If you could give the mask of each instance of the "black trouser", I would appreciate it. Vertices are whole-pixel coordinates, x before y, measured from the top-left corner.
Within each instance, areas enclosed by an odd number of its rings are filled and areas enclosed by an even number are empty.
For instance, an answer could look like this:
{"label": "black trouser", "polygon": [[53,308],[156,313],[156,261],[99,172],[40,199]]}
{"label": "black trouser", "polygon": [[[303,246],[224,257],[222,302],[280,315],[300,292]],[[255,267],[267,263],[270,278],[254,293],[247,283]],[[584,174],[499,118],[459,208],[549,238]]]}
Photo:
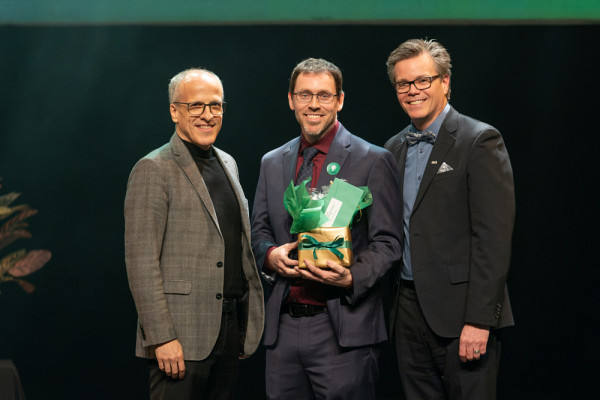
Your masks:
{"label": "black trouser", "polygon": [[226,400],[234,398],[238,375],[240,347],[240,339],[237,312],[232,312],[223,312],[219,336],[211,354],[206,359],[199,361],[191,361],[185,360],[186,369],[184,379],[173,379],[160,370],[156,360],[149,360],[148,365],[150,380],[150,400],[183,400],[188,399],[201,400]]}
{"label": "black trouser", "polygon": [[407,400],[492,400],[496,398],[496,384],[500,354],[500,339],[498,331],[491,331],[487,346],[487,353],[479,360],[462,363],[459,358],[459,338],[444,338],[437,335],[431,330],[424,317],[414,288],[404,286],[400,289],[395,320],[395,341],[399,370],[404,391]]}

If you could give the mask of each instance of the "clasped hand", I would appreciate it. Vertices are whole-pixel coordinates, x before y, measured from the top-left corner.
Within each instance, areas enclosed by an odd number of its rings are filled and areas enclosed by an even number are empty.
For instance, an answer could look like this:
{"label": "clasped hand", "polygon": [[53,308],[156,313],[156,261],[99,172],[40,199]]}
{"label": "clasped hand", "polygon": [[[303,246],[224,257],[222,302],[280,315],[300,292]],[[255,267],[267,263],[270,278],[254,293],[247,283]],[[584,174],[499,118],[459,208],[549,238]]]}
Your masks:
{"label": "clasped hand", "polygon": [[303,260],[307,267],[306,269],[300,269],[298,261],[293,259],[289,258],[289,254],[292,250],[297,249],[297,242],[291,242],[278,247],[272,250],[269,255],[269,262],[271,267],[280,275],[284,277],[309,279],[315,281],[325,284],[345,288],[350,288],[354,282],[350,270],[330,260],[327,261],[328,270],[316,267],[310,260]]}

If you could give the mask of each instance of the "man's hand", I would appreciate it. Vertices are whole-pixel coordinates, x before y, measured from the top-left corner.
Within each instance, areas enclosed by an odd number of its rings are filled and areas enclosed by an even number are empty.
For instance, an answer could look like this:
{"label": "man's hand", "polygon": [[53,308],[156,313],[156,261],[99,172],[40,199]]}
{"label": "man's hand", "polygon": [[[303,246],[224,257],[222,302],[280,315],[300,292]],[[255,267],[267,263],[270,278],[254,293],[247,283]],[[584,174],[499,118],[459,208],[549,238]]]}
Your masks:
{"label": "man's hand", "polygon": [[180,343],[177,339],[155,346],[155,353],[159,368],[167,375],[174,379],[183,379],[185,374],[185,365],[184,363],[182,347]]}
{"label": "man's hand", "polygon": [[275,248],[270,252],[268,258],[269,266],[278,274],[284,277],[295,278],[299,278],[301,275],[293,268],[298,265],[298,261],[289,258],[289,253],[293,250],[297,248],[297,242],[291,242]]}
{"label": "man's hand", "polygon": [[489,327],[478,326],[469,324],[465,324],[460,336],[459,349],[459,357],[462,362],[477,360],[479,360],[482,355],[486,354],[486,349],[489,336]]}
{"label": "man's hand", "polygon": [[330,260],[327,260],[327,265],[331,270],[325,270],[317,267],[311,262],[305,259],[304,261],[308,269],[300,269],[299,267],[295,267],[296,271],[301,274],[302,278],[312,280],[326,284],[340,287],[348,289],[353,286],[353,278],[350,270]]}

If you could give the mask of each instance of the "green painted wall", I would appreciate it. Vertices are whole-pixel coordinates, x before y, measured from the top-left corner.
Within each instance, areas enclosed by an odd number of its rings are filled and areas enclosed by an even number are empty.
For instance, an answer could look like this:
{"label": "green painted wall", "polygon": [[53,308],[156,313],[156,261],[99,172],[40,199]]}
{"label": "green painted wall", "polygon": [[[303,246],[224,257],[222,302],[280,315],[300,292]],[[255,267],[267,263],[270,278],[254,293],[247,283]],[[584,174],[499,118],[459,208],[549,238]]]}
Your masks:
{"label": "green painted wall", "polygon": [[600,22],[600,0],[344,0],[321,1],[317,0],[294,1],[276,0],[56,0],[0,0],[0,24],[195,24],[334,23],[468,23],[476,22],[485,23],[531,23]]}

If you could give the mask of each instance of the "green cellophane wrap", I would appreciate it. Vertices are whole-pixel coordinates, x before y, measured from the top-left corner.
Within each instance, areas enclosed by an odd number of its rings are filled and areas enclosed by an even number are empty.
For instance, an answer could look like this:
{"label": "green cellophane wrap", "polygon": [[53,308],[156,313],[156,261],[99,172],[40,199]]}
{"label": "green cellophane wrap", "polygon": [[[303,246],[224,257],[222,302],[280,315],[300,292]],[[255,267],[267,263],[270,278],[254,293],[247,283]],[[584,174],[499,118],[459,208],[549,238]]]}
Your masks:
{"label": "green cellophane wrap", "polygon": [[[330,191],[324,198],[317,200],[312,199],[306,188],[306,183],[310,181],[310,178],[295,187],[291,181],[284,193],[284,205],[286,209],[293,218],[293,222],[290,229],[290,233],[295,234],[302,232],[307,232],[327,224],[329,219],[325,214],[327,207],[332,200],[333,193],[335,193],[335,201],[345,206],[350,207],[352,212],[347,214],[352,216],[342,221],[336,220],[337,226],[350,226],[354,215],[361,210],[369,206],[373,201],[371,193],[368,187],[355,187],[343,181],[336,178],[332,184],[334,191]],[[357,188],[361,191],[357,196]]]}
{"label": "green cellophane wrap", "polygon": [[291,181],[284,193],[284,205],[286,209],[294,220],[289,231],[293,234],[311,230],[319,226],[328,220],[322,210],[324,199],[316,200],[312,200],[306,188],[305,184],[311,180],[310,178],[295,187]]}

